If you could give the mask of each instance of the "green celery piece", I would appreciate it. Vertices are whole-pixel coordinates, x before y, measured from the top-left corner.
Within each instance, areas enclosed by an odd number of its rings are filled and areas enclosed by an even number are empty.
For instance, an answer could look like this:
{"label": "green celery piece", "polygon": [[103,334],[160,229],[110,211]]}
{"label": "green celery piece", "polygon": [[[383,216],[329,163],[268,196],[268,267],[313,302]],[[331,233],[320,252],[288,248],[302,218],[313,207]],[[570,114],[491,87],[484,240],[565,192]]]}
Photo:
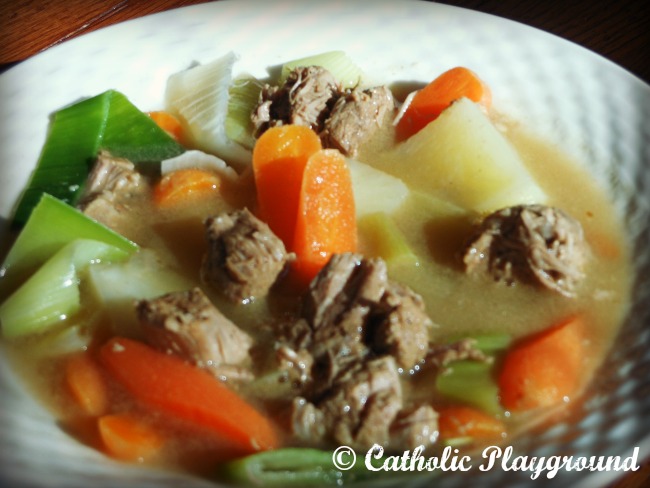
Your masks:
{"label": "green celery piece", "polygon": [[297,487],[339,485],[344,474],[333,466],[331,452],[308,448],[284,448],[277,450],[262,452],[229,462],[221,466],[219,474],[229,481],[245,485],[251,485],[267,487]]}
{"label": "green celery piece", "polygon": [[11,295],[0,306],[0,322],[3,336],[10,339],[46,331],[80,310],[79,273],[90,264],[105,261],[120,261],[128,256],[130,252],[102,242],[86,239],[78,239],[67,244],[57,252]]}
{"label": "green celery piece", "polygon": [[255,142],[252,124],[251,115],[259,100],[262,83],[253,76],[247,75],[236,78],[229,89],[228,112],[225,121],[225,127],[226,135],[232,140],[251,150]]}
{"label": "green celery piece", "polygon": [[449,344],[454,343],[467,338],[472,338],[475,342],[474,347],[487,355],[495,355],[507,349],[512,342],[512,337],[510,334],[503,332],[492,332],[483,334],[454,336],[447,341]]}
{"label": "green celery piece", "polygon": [[392,218],[384,212],[378,212],[366,215],[358,221],[359,232],[367,239],[368,248],[368,255],[384,259],[389,266],[403,263],[409,265],[417,265],[419,261],[417,255],[413,252],[400,229],[397,226]]}
{"label": "green celery piece", "polygon": [[52,118],[47,138],[35,170],[20,200],[14,216],[13,227],[22,227],[43,193],[48,193],[72,205],[76,204],[83,191],[88,173],[100,149],[105,149],[117,156],[129,159],[135,163],[141,162],[158,161],[180,154],[184,149],[149,117],[138,109],[122,94],[114,90],[109,90],[101,94],[81,101],[55,112]]}
{"label": "green celery piece", "polygon": [[446,371],[439,375],[436,380],[436,390],[447,399],[473,406],[491,414],[502,413],[503,409],[500,405],[498,394],[498,387],[495,380],[492,364],[480,361],[466,360],[460,360],[452,363],[448,366]]}
{"label": "green celery piece", "polygon": [[43,194],[31,214],[27,222],[6,257],[0,269],[0,291],[6,291],[11,289],[33,272],[55,253],[68,243],[76,239],[90,239],[103,242],[116,247],[130,253],[139,247],[134,243],[100,223],[88,217],[75,208],[48,194]]}
{"label": "green celery piece", "polygon": [[278,84],[282,85],[286,80],[290,71],[297,67],[304,66],[320,66],[328,70],[340,84],[345,89],[351,89],[356,87],[361,84],[364,74],[362,70],[350,59],[344,51],[330,51],[286,62],[282,66]]}

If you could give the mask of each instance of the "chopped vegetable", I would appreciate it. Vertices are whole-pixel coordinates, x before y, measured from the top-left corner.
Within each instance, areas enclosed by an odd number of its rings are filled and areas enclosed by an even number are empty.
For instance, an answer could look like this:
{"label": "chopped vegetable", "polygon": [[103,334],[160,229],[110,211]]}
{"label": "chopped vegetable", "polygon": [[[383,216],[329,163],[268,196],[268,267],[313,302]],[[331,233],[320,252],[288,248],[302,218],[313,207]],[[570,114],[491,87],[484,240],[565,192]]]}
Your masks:
{"label": "chopped vegetable", "polygon": [[401,206],[410,194],[409,188],[401,179],[359,161],[347,158],[347,162],[351,176],[355,201],[356,217],[360,218],[368,214],[379,212],[391,214]]}
{"label": "chopped vegetable", "polygon": [[285,125],[267,130],[258,140],[253,151],[253,165],[258,201],[258,212],[260,216],[283,242],[288,249],[293,247],[297,215],[305,166],[311,155],[322,149],[320,138],[308,127],[293,125]]}
{"label": "chopped vegetable", "polygon": [[162,161],[160,171],[163,176],[172,172],[182,169],[196,168],[200,169],[213,171],[227,179],[233,181],[238,178],[237,172],[222,159],[210,154],[197,150],[189,150],[176,157],[168,159]]}
{"label": "chopped vegetable", "polygon": [[356,251],[357,243],[357,233],[354,198],[350,174],[344,158],[338,151],[329,149],[317,152],[311,156],[305,167],[300,196],[294,243],[290,249],[296,253],[296,259],[292,265],[292,271],[299,282],[305,284],[312,280],[333,254]]}
{"label": "chopped vegetable", "polygon": [[104,374],[96,360],[92,357],[91,353],[87,351],[71,355],[65,362],[65,382],[75,401],[81,408],[84,414],[91,416],[99,416],[105,414],[109,408],[109,400],[108,387]]}
{"label": "chopped vegetable", "polygon": [[252,76],[246,75],[235,79],[229,89],[229,99],[227,117],[225,120],[225,130],[228,137],[234,141],[251,150],[255,143],[255,139],[253,135],[253,130],[251,114],[259,102],[259,97],[263,84],[258,80]]}
{"label": "chopped vegetable", "polygon": [[503,409],[499,402],[499,392],[492,365],[488,362],[469,360],[453,361],[436,379],[436,388],[439,393],[449,400],[473,406],[491,414],[501,413]]}
{"label": "chopped vegetable", "polygon": [[156,257],[152,251],[142,250],[123,262],[107,264],[101,264],[90,267],[87,274],[87,278],[90,294],[97,304],[96,309],[105,314],[115,334],[132,337],[139,335],[139,324],[133,304],[136,300],[150,299],[170,292],[188,290],[198,284],[191,280],[164,266]]}
{"label": "chopped vegetable", "polygon": [[75,205],[82,194],[90,167],[100,149],[108,150],[112,155],[128,159],[135,163],[141,162],[158,161],[180,154],[184,149],[166,133],[149,117],[138,109],[122,94],[112,89],[101,94],[74,104],[55,113],[50,128],[48,136],[36,168],[14,214],[14,226],[23,226],[43,193],[49,193],[67,203]]}
{"label": "chopped vegetable", "polygon": [[438,409],[438,425],[440,438],[444,441],[462,438],[469,438],[473,440],[478,440],[497,439],[503,437],[506,431],[506,427],[502,421],[495,417],[477,409],[465,406],[446,406]]}
{"label": "chopped vegetable", "polygon": [[137,245],[105,226],[91,219],[76,209],[48,194],[43,194],[23,229],[5,259],[0,274],[2,278],[1,283],[3,289],[9,290],[25,278],[65,245],[76,239],[88,239],[103,242],[129,253],[137,249]]}
{"label": "chopped vegetable", "polygon": [[222,383],[205,371],[187,363],[178,357],[159,352],[148,346],[129,339],[116,337],[109,340],[100,350],[100,356],[103,363],[119,382],[139,401],[164,413],[189,422],[205,430],[216,434],[222,439],[231,442],[234,448],[249,453],[278,447],[279,441],[274,427],[269,420]]}
{"label": "chopped vegetable", "polygon": [[167,81],[166,96],[167,109],[179,118],[185,129],[188,145],[223,158],[243,169],[250,164],[250,152],[227,136],[225,126],[229,105],[229,90],[232,80],[232,70],[236,57],[234,53],[230,52],[225,55],[207,64],[195,66],[172,75]]}
{"label": "chopped vegetable", "polygon": [[0,306],[0,322],[2,326],[2,332],[5,338],[13,338],[47,330],[79,311],[81,307],[79,287],[80,272],[90,264],[105,261],[119,261],[128,257],[129,253],[119,248],[102,242],[85,239],[78,239],[64,246],[46,262]]}
{"label": "chopped vegetable", "polygon": [[423,88],[415,93],[399,121],[397,125],[397,134],[400,139],[406,139],[419,131],[429,123],[434,120],[455,101],[463,97],[475,102],[487,109],[491,106],[491,92],[488,86],[472,71],[464,67],[455,67],[443,73]]}
{"label": "chopped vegetable", "polygon": [[177,117],[166,111],[153,111],[147,113],[157,125],[179,143],[183,145],[184,137],[183,127]]}
{"label": "chopped vegetable", "polygon": [[254,454],[237,460],[226,463],[220,467],[219,473],[229,481],[248,486],[277,487],[339,485],[344,478],[344,473],[336,468],[332,461],[332,452],[308,448],[285,448],[281,449]]}
{"label": "chopped vegetable", "polygon": [[164,445],[166,440],[164,435],[152,426],[141,419],[129,414],[109,414],[98,419],[98,429],[107,454],[118,459],[128,461],[137,461],[152,460],[158,455]]}
{"label": "chopped vegetable", "polygon": [[466,98],[462,98],[455,102],[434,121],[391,151],[390,160],[401,164],[385,168],[393,174],[408,174],[413,189],[427,192],[468,210],[487,212],[518,204],[544,203],[548,197],[535,181],[513,147],[497,129],[477,105]]}
{"label": "chopped vegetable", "polygon": [[281,70],[280,79],[277,84],[282,85],[286,80],[289,74],[294,68],[302,66],[319,66],[324,68],[329,71],[340,84],[343,89],[351,89],[360,85],[364,75],[362,70],[342,51],[330,51],[319,54],[297,59],[284,63]]}
{"label": "chopped vegetable", "polygon": [[217,194],[221,186],[221,178],[214,172],[207,170],[195,168],[188,168],[174,171],[163,176],[154,187],[153,192],[153,200],[158,207],[168,207],[184,203],[195,201],[195,199]]}
{"label": "chopped vegetable", "polygon": [[505,357],[498,380],[502,404],[507,410],[520,411],[543,407],[550,407],[566,401],[578,392],[583,372],[582,364],[586,349],[584,342],[585,325],[581,316],[569,318],[512,346]]}
{"label": "chopped vegetable", "polygon": [[364,254],[373,257],[381,257],[390,266],[399,264],[414,265],[418,265],[418,257],[412,250],[407,242],[405,237],[392,218],[384,212],[378,212],[377,213],[367,214],[358,221],[359,233],[365,238],[366,248]]}

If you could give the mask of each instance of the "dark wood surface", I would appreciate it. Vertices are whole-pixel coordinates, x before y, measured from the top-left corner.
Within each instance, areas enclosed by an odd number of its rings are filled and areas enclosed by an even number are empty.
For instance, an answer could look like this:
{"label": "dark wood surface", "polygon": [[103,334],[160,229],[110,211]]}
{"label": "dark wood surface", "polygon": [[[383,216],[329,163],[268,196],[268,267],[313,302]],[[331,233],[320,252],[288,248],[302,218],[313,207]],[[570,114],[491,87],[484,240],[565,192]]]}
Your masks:
{"label": "dark wood surface", "polygon": [[[440,3],[468,8],[517,21],[549,32],[579,44],[613,61],[645,81],[650,82],[649,48],[650,44],[650,4],[645,0],[541,0],[534,1],[514,0],[444,0]],[[0,69],[4,69],[43,50],[93,30],[126,20],[160,11],[204,2],[204,0],[0,0]]]}
{"label": "dark wood surface", "polygon": [[[538,28],[576,43],[609,59],[648,83],[650,79],[650,4],[645,0],[539,0],[535,1],[513,0],[446,0],[439,2],[496,15]],[[202,0],[0,0],[0,72],[39,52],[78,36],[109,25],[160,11],[205,2]],[[650,464],[646,463],[641,470],[630,474],[612,486],[616,488],[637,488],[650,486]]]}

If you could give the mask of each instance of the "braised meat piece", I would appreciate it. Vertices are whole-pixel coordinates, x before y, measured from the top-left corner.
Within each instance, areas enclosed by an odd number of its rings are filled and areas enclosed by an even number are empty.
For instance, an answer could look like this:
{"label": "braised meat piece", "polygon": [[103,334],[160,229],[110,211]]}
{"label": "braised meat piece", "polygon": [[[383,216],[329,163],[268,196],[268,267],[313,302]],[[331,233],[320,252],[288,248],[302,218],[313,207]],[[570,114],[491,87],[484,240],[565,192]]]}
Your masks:
{"label": "braised meat piece", "polygon": [[497,280],[511,285],[518,281],[538,284],[568,297],[574,296],[576,286],[583,277],[583,269],[589,252],[580,223],[559,209],[542,205],[521,205],[503,209],[495,212],[485,218],[465,249],[463,260],[467,273],[487,273]]}
{"label": "braised meat piece", "polygon": [[184,292],[174,292],[149,300],[141,300],[136,303],[136,311],[147,341],[156,348],[167,353],[175,354],[211,372],[217,377],[228,376],[241,376],[242,371],[231,366],[246,366],[250,360],[249,351],[253,343],[252,338],[223,315],[212,303],[199,287]]}
{"label": "braised meat piece", "polygon": [[389,439],[390,426],[402,407],[402,391],[394,359],[388,355],[365,362],[359,363],[347,370],[343,376],[338,379],[326,396],[315,405],[303,399],[293,403],[291,416],[292,426],[295,434],[303,437],[307,441],[327,440],[361,449],[367,449],[375,443],[386,444]]}
{"label": "braised meat piece", "polygon": [[356,89],[349,92],[338,98],[334,105],[328,118],[325,122],[325,129],[321,135],[324,146],[339,149],[342,153],[354,157],[360,145],[372,135],[385,119],[386,114],[394,110],[395,104],[391,91],[385,85],[364,90]]}
{"label": "braised meat piece", "polygon": [[128,200],[137,194],[143,192],[144,186],[140,174],[136,171],[133,163],[126,159],[114,157],[106,151],[100,151],[96,161],[87,179],[83,194],[77,206],[88,216],[103,223],[108,226],[113,228],[117,227],[120,217],[128,208]]}
{"label": "braised meat piece", "polygon": [[202,264],[201,275],[204,281],[219,290],[232,302],[244,302],[265,296],[284,270],[288,262],[295,256],[287,252],[282,242],[265,223],[254,216],[246,209],[225,213],[205,220],[208,249]]}
{"label": "braised meat piece", "polygon": [[481,350],[476,348],[476,340],[472,338],[466,338],[450,344],[438,344],[431,346],[427,353],[425,362],[439,369],[446,367],[451,362],[462,360],[472,360],[486,362],[491,362],[493,358],[484,354]]}
{"label": "braised meat piece", "polygon": [[352,253],[334,255],[313,281],[310,286],[304,301],[304,315],[312,329],[312,345],[311,350],[318,368],[320,387],[325,388],[343,371],[355,363],[363,361],[369,350],[365,342],[366,327],[373,309],[379,302],[384,294],[387,282],[386,264],[380,260],[367,259]]}
{"label": "braised meat piece", "polygon": [[394,356],[399,366],[403,368],[410,368],[420,362],[426,356],[428,345],[428,328],[433,324],[426,314],[423,299],[407,287],[395,282],[390,281],[374,315],[376,324],[372,336],[372,344],[373,350],[379,353],[386,353]]}
{"label": "braised meat piece", "polygon": [[436,443],[438,436],[438,413],[429,405],[426,404],[401,410],[391,426],[391,445],[402,450],[412,450],[420,446],[427,447]]}
{"label": "braised meat piece", "polygon": [[339,86],[332,74],[324,68],[316,66],[296,68],[290,72],[283,86],[279,87],[275,86],[265,85],[261,91],[258,105],[253,112],[252,117],[256,137],[260,136],[264,131],[271,127],[289,124],[307,126],[318,132],[322,130],[324,121],[327,117],[333,101],[339,92]]}

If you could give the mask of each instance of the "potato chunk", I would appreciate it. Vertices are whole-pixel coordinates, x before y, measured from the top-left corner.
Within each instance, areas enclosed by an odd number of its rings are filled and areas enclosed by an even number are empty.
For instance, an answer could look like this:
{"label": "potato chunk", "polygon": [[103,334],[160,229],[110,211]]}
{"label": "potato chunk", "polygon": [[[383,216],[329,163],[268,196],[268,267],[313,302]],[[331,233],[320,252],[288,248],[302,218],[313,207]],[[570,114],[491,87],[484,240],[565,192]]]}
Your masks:
{"label": "potato chunk", "polygon": [[401,163],[394,170],[408,176],[408,180],[413,188],[423,190],[466,209],[483,213],[518,204],[544,203],[548,198],[532,177],[515,150],[475,103],[464,98],[455,102],[436,119],[396,148],[393,157]]}

